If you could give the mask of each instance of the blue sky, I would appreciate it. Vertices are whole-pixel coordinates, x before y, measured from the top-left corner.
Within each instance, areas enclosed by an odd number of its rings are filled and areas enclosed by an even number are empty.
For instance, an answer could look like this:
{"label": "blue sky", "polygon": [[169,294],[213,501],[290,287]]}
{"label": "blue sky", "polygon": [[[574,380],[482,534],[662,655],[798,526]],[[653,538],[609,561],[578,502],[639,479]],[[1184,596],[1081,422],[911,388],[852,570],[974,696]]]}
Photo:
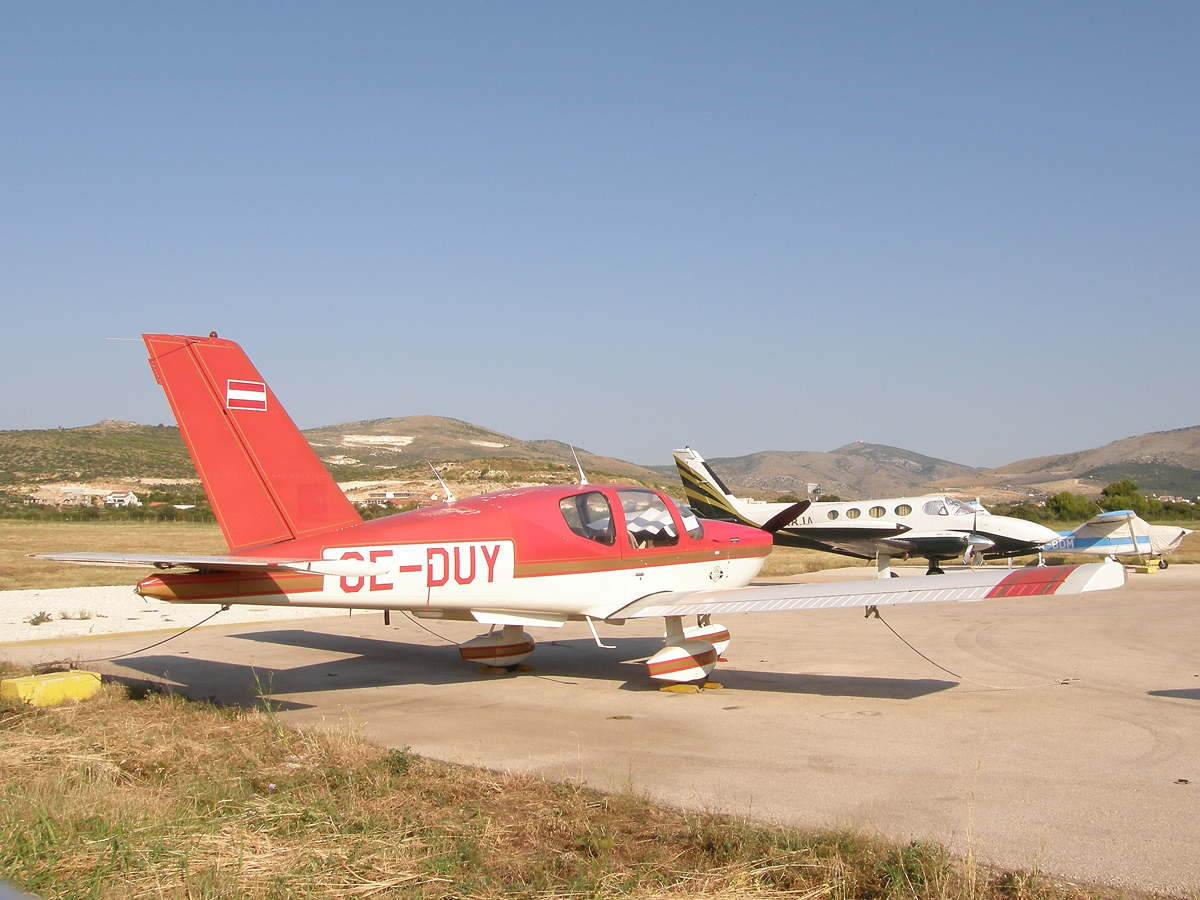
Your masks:
{"label": "blue sky", "polygon": [[1200,424],[1200,7],[1193,4],[45,4],[0,4],[0,429],[76,426],[111,417],[149,423],[172,421],[139,344],[104,340],[154,331],[220,334],[241,342],[301,427],[410,414],[449,415],[525,439],[550,437],[641,463],[662,463],[685,441],[711,457],[774,449],[828,450],[859,438],[979,466],[1092,447],[1133,434]]}

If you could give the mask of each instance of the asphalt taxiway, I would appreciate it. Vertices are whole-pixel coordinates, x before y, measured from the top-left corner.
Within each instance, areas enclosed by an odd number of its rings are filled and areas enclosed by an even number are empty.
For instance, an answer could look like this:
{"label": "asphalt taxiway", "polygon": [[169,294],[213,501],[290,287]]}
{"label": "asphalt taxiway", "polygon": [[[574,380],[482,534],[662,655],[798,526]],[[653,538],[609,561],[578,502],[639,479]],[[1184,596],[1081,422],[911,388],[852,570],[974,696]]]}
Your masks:
{"label": "asphalt taxiway", "polygon": [[[615,651],[598,648],[584,624],[530,631],[539,642],[528,673],[500,676],[477,675],[450,644],[481,632],[482,626],[446,623],[424,629],[397,613],[386,628],[380,614],[198,629],[165,645],[100,668],[119,677],[163,679],[180,692],[233,704],[253,703],[260,686],[269,688],[285,722],[354,730],[379,743],[457,762],[583,780],[601,790],[637,792],[667,803],[805,827],[853,827],[899,839],[934,838],[997,866],[1040,870],[1063,878],[1195,896],[1200,876],[1200,566],[1176,566],[1150,576],[1131,575],[1123,590],[1073,597],[883,608],[884,623],[847,610],[727,617],[733,640],[715,677],[725,688],[690,695],[659,692],[638,662],[661,646],[659,621],[600,629]],[[144,634],[3,645],[4,657],[19,662],[106,656],[151,643]]]}

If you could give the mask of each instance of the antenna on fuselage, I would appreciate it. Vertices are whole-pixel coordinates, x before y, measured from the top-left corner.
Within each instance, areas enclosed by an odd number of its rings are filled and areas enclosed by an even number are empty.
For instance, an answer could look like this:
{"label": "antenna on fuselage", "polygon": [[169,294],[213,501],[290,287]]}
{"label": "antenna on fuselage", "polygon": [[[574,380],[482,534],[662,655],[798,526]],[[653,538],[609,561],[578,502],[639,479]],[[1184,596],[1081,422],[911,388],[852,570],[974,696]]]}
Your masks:
{"label": "antenna on fuselage", "polygon": [[573,445],[569,445],[579,473],[581,486],[586,486],[589,484],[583,471],[575,451]]}
{"label": "antenna on fuselage", "polygon": [[427,460],[427,463],[430,467],[439,483],[442,487],[446,495],[446,503],[451,504],[455,502],[456,498],[445,483],[436,469],[431,462]]}

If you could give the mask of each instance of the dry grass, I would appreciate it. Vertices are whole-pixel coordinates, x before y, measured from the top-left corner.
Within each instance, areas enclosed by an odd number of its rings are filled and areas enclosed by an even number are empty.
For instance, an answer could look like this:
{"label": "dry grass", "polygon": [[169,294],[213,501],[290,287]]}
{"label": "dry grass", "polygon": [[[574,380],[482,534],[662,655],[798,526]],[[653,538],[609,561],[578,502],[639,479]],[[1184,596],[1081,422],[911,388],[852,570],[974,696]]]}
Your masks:
{"label": "dry grass", "polygon": [[56,523],[0,520],[0,590],[39,589],[115,585],[132,585],[151,574],[153,570],[81,566],[27,558],[28,553],[93,551],[98,552],[160,552],[202,554],[227,552],[227,547],[216,524],[154,523]]}
{"label": "dry grass", "polygon": [[493,898],[717,898],[904,898],[1008,900],[1089,896],[1033,875],[986,872],[953,860],[937,844],[886,845],[849,832],[808,835],[730,819],[661,809],[633,796],[606,796],[569,784],[468,769],[374,747],[346,734],[284,728],[266,712],[229,710],[153,694],[135,702],[113,684],[90,702],[46,710],[0,709],[0,875],[44,898],[340,897]]}
{"label": "dry grass", "polygon": [[768,557],[760,574],[761,578],[780,577],[854,566],[875,566],[874,560],[860,560],[850,557],[815,550],[776,546]]}

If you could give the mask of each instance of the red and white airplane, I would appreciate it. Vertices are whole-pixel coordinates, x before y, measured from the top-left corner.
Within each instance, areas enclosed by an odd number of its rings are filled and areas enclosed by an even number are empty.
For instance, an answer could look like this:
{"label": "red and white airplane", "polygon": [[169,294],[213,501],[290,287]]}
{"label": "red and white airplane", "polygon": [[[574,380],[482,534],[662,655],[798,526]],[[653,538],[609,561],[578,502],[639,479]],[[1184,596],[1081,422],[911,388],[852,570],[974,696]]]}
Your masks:
{"label": "red and white airplane", "polygon": [[986,569],[928,578],[808,585],[750,585],[772,548],[772,534],[759,528],[699,519],[665,495],[640,487],[599,485],[551,486],[498,492],[363,522],[240,347],[213,334],[208,337],[144,335],[155,377],[164,390],[231,552],[221,556],[63,553],[41,557],[79,563],[154,566],[164,571],[138,583],[139,595],[169,602],[399,610],[427,619],[472,621],[490,626],[488,632],[459,646],[464,661],[515,667],[535,650],[526,626],[561,627],[566,621],[587,621],[598,644],[595,622],[618,625],[635,618],[664,617],[665,646],[646,661],[652,679],[680,683],[708,677],[731,638],[726,628],[712,621],[719,614],[780,611],[1078,593],[1122,586],[1125,569],[1116,563],[1010,570]]}

